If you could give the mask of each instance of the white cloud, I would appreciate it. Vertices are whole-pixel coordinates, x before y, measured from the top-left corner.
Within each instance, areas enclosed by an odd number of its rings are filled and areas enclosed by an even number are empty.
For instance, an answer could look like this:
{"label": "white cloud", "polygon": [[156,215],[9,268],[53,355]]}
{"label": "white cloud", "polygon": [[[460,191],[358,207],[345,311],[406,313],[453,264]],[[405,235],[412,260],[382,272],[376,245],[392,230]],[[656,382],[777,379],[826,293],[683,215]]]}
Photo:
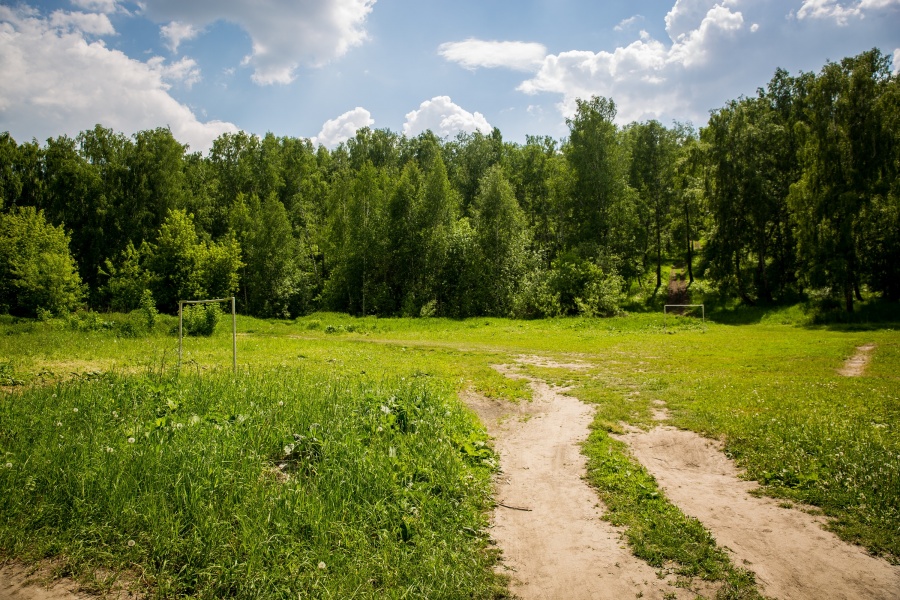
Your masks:
{"label": "white cloud", "polygon": [[189,24],[173,21],[161,27],[160,32],[162,37],[167,40],[167,46],[173,54],[177,52],[181,42],[195,38],[200,31]]}
{"label": "white cloud", "polygon": [[76,12],[66,12],[58,10],[51,14],[49,23],[51,27],[63,30],[78,32],[96,36],[110,35],[114,35],[116,32],[108,17],[104,14]]}
{"label": "white cloud", "polygon": [[359,129],[372,126],[375,122],[369,111],[361,107],[358,107],[324,123],[320,132],[311,140],[314,145],[323,145],[329,148],[333,148],[353,137]]}
{"label": "white cloud", "polygon": [[473,132],[477,130],[487,134],[493,129],[480,112],[471,113],[452,102],[449,96],[439,96],[426,101],[422,102],[419,108],[406,114],[406,121],[403,126],[403,133],[411,138],[429,129],[441,138],[454,136],[461,132]]}
{"label": "white cloud", "polygon": [[366,40],[365,22],[376,0],[267,0],[264,4],[235,0],[145,0],[143,14],[159,22],[177,22],[201,29],[214,22],[222,20],[237,24],[248,33],[252,41],[252,51],[245,59],[245,64],[254,67],[253,81],[261,85],[292,82],[295,77],[295,70],[302,65],[321,66],[343,55]]}
{"label": "white cloud", "polygon": [[696,29],[698,24],[707,16],[710,10],[716,6],[728,6],[730,2],[719,2],[715,0],[677,0],[665,17],[666,30],[671,40],[675,42]]}
{"label": "white cloud", "polygon": [[866,13],[871,10],[880,10],[892,7],[900,7],[900,0],[862,0],[858,2],[851,2],[845,6],[835,0],[804,0],[802,6],[797,12],[797,18],[802,20],[808,18],[833,20],[839,25],[846,26],[851,18],[865,18]]}
{"label": "white cloud", "polygon": [[200,122],[190,109],[176,101],[168,92],[170,80],[190,84],[200,75],[195,63],[189,59],[169,64],[157,56],[145,62],[135,60],[118,51],[107,48],[103,42],[86,40],[84,31],[54,25],[53,16],[48,19],[42,18],[32,8],[22,7],[16,9],[0,6],[0,71],[7,83],[0,87],[0,130],[7,130],[20,141],[35,138],[42,140],[64,134],[73,135],[98,123],[124,133],[168,125],[177,139],[195,150],[206,150],[219,134],[238,131],[234,124],[218,121]]}
{"label": "white cloud", "polygon": [[491,68],[502,67],[529,72],[538,70],[548,50],[542,44],[513,41],[486,41],[474,39],[469,39],[461,42],[450,42],[441,44],[438,50],[439,54],[447,60],[458,63],[465,68],[474,70],[479,67]]}
{"label": "white cloud", "polygon": [[744,20],[741,12],[733,12],[725,6],[716,5],[708,11],[697,29],[679,35],[677,40],[670,50],[669,62],[683,64],[686,68],[707,61],[709,51],[719,47],[721,38],[729,36],[743,28]]}
{"label": "white cloud", "polygon": [[179,82],[189,88],[195,83],[199,82],[201,78],[200,70],[196,62],[192,59],[185,57],[178,61],[173,63],[165,63],[165,59],[157,56],[152,58],[147,61],[147,66],[158,73],[162,79]]}
{"label": "white cloud", "polygon": [[893,56],[892,60],[893,66],[893,74],[896,75],[900,74],[900,48],[896,48],[893,52]]}
{"label": "white cloud", "polygon": [[644,17],[641,15],[634,15],[634,16],[627,18],[623,20],[614,27],[614,31],[623,31],[626,29],[630,28],[637,23],[643,21]]}
{"label": "white cloud", "polygon": [[118,0],[71,0],[71,3],[76,6],[85,10],[107,14],[112,14],[118,12],[120,8]]}
{"label": "white cloud", "polygon": [[[668,47],[642,30],[640,39],[610,52],[572,51],[547,56],[541,68],[534,77],[521,83],[518,89],[528,94],[547,92],[563,95],[559,107],[565,117],[574,114],[576,98],[588,98],[593,95],[613,97],[617,103],[620,123],[677,114],[681,118],[702,118],[702,112],[696,109],[696,97],[702,86],[714,84],[717,70],[729,59],[726,51],[747,28],[742,14],[727,7],[736,3],[727,1],[718,3],[700,0],[678,0],[666,18],[667,30],[673,42]],[[688,27],[687,18],[697,15],[692,28]]]}

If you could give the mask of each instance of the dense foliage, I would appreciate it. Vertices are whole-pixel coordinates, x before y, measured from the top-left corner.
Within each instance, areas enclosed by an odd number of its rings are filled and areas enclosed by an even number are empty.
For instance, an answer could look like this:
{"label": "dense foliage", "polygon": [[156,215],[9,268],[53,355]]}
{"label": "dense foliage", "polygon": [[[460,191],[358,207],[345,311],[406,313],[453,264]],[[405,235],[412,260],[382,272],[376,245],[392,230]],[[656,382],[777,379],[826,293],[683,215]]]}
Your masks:
{"label": "dense foliage", "polygon": [[[840,304],[849,312],[865,290],[896,301],[900,296],[895,266],[900,260],[900,77],[891,73],[890,59],[875,49],[824,67],[819,74],[777,72],[767,87],[715,110],[699,134],[686,124],[668,128],[656,121],[617,126],[613,99],[579,100],[565,141],[530,136],[524,145],[504,142],[498,130],[439,140],[430,131],[414,138],[366,128],[332,151],[303,139],[235,133],[218,137],[208,155],[189,153],[166,128],[139,132],[130,138],[99,126],[75,136],[19,144],[7,134],[0,135],[0,208],[4,213],[2,309],[16,314],[63,313],[83,298],[92,308],[135,309],[148,289],[161,310],[172,312],[177,300],[237,294],[243,312],[260,316],[296,316],[319,308],[363,314],[428,316],[610,314],[618,309],[621,294],[656,272],[656,288],[662,287],[662,258],[684,260],[693,282],[695,265],[720,292],[748,303],[779,301],[813,295]],[[10,241],[29,219],[45,233],[49,249]]]}

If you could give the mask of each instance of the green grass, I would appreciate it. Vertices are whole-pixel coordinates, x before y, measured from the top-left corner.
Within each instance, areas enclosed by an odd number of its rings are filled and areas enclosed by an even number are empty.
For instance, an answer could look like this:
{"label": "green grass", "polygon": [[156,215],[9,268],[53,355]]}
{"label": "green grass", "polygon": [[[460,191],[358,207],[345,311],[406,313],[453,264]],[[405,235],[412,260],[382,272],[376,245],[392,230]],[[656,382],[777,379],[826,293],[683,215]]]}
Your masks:
{"label": "green grass", "polygon": [[232,377],[226,374],[158,378],[106,376],[65,386],[41,387],[7,397],[0,406],[0,449],[5,465],[0,471],[0,545],[8,555],[30,558],[64,556],[73,572],[94,567],[139,571],[140,583],[157,597],[242,598],[350,597],[451,598],[493,597],[502,587],[489,568],[494,556],[486,550],[485,511],[490,502],[491,454],[482,447],[484,434],[444,386],[406,381],[367,381],[307,375],[297,370],[277,370]]}
{"label": "green grass", "polygon": [[[488,597],[505,592],[490,569],[491,553],[485,550],[484,510],[489,504],[487,452],[479,443],[480,429],[453,397],[465,388],[514,401],[528,401],[526,383],[506,378],[490,367],[527,353],[590,364],[584,371],[527,367],[529,373],[572,388],[571,394],[598,407],[593,433],[584,450],[589,459],[589,477],[638,556],[682,575],[722,581],[721,598],[750,598],[756,593],[751,575],[733,566],[705,529],[673,506],[650,477],[607,432],[620,430],[622,422],[648,428],[654,399],[666,402],[675,424],[724,441],[726,450],[770,495],[819,508],[838,534],[896,563],[900,550],[900,337],[887,317],[847,324],[815,321],[802,306],[765,309],[719,309],[705,326],[692,319],[641,313],[614,319],[555,319],[540,321],[357,318],[321,313],[288,322],[238,317],[238,379],[232,378],[230,328],[222,326],[212,338],[187,338],[180,379],[174,377],[178,349],[171,317],[161,316],[154,332],[128,333],[130,316],[110,316],[113,327],[77,331],[67,324],[0,319],[0,384],[13,391],[0,399],[0,450],[15,467],[0,473],[0,490],[19,490],[4,500],[3,552],[18,556],[65,556],[76,572],[100,565],[139,572],[159,597],[198,596],[278,597],[290,590],[326,595],[454,597],[434,590],[458,590],[459,597]],[[309,474],[300,466],[286,483],[270,469],[294,433],[318,440],[315,451],[341,458]],[[370,431],[383,405],[397,418],[390,397],[400,399],[450,414],[414,433]],[[835,371],[864,342],[878,345],[864,378],[842,378]],[[452,517],[430,491],[438,473],[453,502],[466,509]],[[314,492],[301,512],[286,491],[293,485]],[[218,500],[222,492],[230,512],[191,513]],[[338,438],[322,436],[308,426],[331,420]],[[165,495],[165,509],[127,508]],[[140,470],[121,458],[138,449],[144,443]],[[461,565],[444,579],[439,573],[451,563]],[[173,486],[191,493],[162,494]],[[90,416],[91,427],[74,426]],[[114,409],[122,423],[109,420]]]}

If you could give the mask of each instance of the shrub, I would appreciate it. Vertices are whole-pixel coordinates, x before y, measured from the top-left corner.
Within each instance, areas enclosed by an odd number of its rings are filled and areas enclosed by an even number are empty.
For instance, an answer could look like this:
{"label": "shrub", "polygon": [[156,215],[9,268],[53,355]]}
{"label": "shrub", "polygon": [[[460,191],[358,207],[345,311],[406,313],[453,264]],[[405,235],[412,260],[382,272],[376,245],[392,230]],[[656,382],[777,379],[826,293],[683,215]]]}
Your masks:
{"label": "shrub", "polygon": [[184,330],[187,335],[198,336],[212,336],[221,318],[222,314],[221,308],[216,304],[208,304],[204,305],[188,305],[183,308],[183,322]]}
{"label": "shrub", "polygon": [[64,314],[76,308],[84,297],[84,288],[69,249],[69,237],[61,227],[55,227],[47,222],[42,211],[37,211],[32,207],[21,207],[10,213],[0,215],[0,305],[12,313],[24,316],[36,316],[38,309],[54,314]]}
{"label": "shrub", "polygon": [[156,325],[158,314],[153,296],[151,290],[145,289],[141,295],[139,305],[146,326],[149,331],[152,331]]}

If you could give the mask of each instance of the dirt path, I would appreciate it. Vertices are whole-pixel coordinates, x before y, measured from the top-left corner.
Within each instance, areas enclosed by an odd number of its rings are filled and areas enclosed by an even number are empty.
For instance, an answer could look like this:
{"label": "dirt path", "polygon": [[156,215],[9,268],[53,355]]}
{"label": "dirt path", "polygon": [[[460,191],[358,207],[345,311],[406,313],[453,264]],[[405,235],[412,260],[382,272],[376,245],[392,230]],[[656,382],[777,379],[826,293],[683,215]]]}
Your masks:
{"label": "dirt path", "polygon": [[628,443],[636,457],[657,480],[671,501],[687,514],[700,520],[712,533],[718,544],[728,549],[735,564],[755,571],[762,594],[783,600],[853,599],[894,600],[900,597],[900,568],[866,554],[861,548],[846,543],[822,528],[823,521],[797,509],[782,508],[774,499],[753,497],[750,493],[758,485],[740,479],[738,470],[714,443],[693,433],[668,427],[658,427],[648,432],[636,430],[620,438]]}
{"label": "dirt path", "polygon": [[867,366],[871,359],[871,354],[876,347],[875,344],[868,344],[857,347],[854,355],[846,360],[842,368],[837,371],[841,376],[858,377],[863,375]]}
{"label": "dirt path", "polygon": [[568,599],[575,600],[637,598],[695,598],[695,592],[675,587],[674,578],[659,579],[654,569],[631,554],[618,529],[601,520],[602,509],[596,494],[582,479],[585,472],[585,458],[580,451],[580,442],[587,437],[594,412],[589,406],[540,381],[531,380],[534,401],[518,405],[469,395],[465,400],[480,416],[494,439],[502,470],[497,480],[498,507],[494,511],[492,537],[503,551],[503,564],[511,578],[511,590],[522,599]]}
{"label": "dirt path", "polygon": [[47,574],[39,572],[33,574],[30,569],[16,563],[0,564],[0,600],[88,600],[88,596],[81,595],[76,593],[77,585],[69,580],[58,580],[48,587]]}

